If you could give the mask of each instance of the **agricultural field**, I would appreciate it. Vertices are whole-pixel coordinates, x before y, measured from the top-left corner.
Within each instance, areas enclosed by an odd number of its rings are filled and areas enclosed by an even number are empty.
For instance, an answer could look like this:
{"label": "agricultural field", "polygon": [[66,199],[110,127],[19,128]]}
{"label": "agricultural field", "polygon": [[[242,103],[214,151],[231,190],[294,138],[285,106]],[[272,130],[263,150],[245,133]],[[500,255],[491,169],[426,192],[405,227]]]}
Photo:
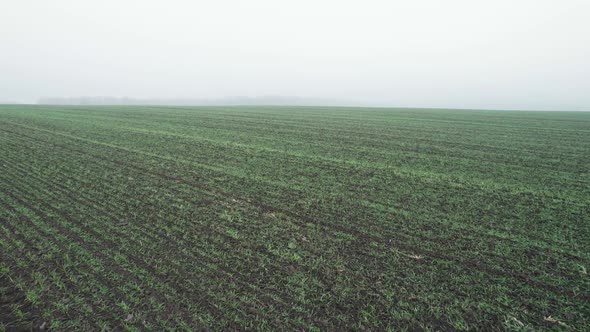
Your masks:
{"label": "agricultural field", "polygon": [[361,108],[300,107],[14,106],[0,105],[0,330],[46,329],[61,330],[299,330],[322,331],[363,330],[523,330],[590,331],[590,112],[523,112]]}

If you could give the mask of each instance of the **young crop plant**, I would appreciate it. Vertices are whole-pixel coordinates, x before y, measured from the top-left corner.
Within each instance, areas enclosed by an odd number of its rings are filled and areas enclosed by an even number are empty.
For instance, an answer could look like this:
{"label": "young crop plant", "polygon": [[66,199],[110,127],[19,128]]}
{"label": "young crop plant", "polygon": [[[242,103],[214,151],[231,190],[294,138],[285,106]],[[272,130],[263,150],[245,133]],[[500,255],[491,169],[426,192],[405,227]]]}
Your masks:
{"label": "young crop plant", "polygon": [[187,330],[433,331],[504,330],[590,330],[590,189],[590,114],[582,112],[528,112],[315,107],[12,106],[0,106],[0,330]]}

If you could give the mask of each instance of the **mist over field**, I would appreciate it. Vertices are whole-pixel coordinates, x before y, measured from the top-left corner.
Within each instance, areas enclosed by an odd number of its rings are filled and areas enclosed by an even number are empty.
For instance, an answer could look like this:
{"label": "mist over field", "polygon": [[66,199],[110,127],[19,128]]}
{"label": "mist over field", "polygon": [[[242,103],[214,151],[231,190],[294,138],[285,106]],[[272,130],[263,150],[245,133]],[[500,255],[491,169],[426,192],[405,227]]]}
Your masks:
{"label": "mist over field", "polygon": [[42,98],[73,98],[103,96],[149,101],[166,100],[170,103],[208,104],[212,100],[232,102],[236,95],[255,99],[267,96],[294,96],[306,101],[330,100],[330,104],[379,106],[559,110],[590,110],[590,20],[590,2],[582,0],[469,1],[465,0],[437,1],[313,1],[279,2],[268,0],[240,1],[84,1],[62,0],[50,1],[24,0],[2,2],[0,10],[0,100],[29,103],[51,100]]}

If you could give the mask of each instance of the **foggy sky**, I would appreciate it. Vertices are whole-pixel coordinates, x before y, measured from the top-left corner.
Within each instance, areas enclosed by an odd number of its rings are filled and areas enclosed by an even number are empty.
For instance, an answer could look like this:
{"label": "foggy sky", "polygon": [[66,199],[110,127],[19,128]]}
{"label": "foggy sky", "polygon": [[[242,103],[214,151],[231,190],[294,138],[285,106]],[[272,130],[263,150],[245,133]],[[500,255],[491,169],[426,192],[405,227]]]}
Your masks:
{"label": "foggy sky", "polygon": [[34,102],[41,97],[108,96],[140,98],[221,98],[227,96],[250,96],[281,95],[364,101],[369,104],[389,106],[513,109],[590,110],[590,0],[485,0],[378,1],[312,0],[185,1],[71,0],[1,0],[0,5],[0,101]]}

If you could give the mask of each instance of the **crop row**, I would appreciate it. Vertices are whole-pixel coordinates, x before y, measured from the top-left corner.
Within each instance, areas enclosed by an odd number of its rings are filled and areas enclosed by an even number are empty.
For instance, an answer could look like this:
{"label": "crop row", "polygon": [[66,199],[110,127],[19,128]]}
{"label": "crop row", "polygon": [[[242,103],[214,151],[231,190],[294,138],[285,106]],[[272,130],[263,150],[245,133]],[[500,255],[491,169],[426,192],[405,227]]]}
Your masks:
{"label": "crop row", "polygon": [[[552,316],[572,327],[585,327],[590,293],[590,282],[585,272],[590,263],[587,192],[586,144],[571,145],[560,151],[558,145],[587,136],[583,121],[573,125],[567,114],[562,120],[535,114],[520,136],[517,129],[528,118],[487,114],[479,118],[449,111],[448,119],[432,113],[322,110],[318,115],[296,108],[285,114],[271,109],[103,108],[41,108],[27,112],[7,111],[0,120],[0,248],[2,252],[2,280],[9,280],[25,297],[35,316],[57,328],[195,329],[207,327],[217,329],[329,329],[482,329],[504,325],[552,326],[544,317]],[[508,138],[486,141],[501,134],[516,135],[512,146]],[[557,129],[572,129],[557,137]]]}

